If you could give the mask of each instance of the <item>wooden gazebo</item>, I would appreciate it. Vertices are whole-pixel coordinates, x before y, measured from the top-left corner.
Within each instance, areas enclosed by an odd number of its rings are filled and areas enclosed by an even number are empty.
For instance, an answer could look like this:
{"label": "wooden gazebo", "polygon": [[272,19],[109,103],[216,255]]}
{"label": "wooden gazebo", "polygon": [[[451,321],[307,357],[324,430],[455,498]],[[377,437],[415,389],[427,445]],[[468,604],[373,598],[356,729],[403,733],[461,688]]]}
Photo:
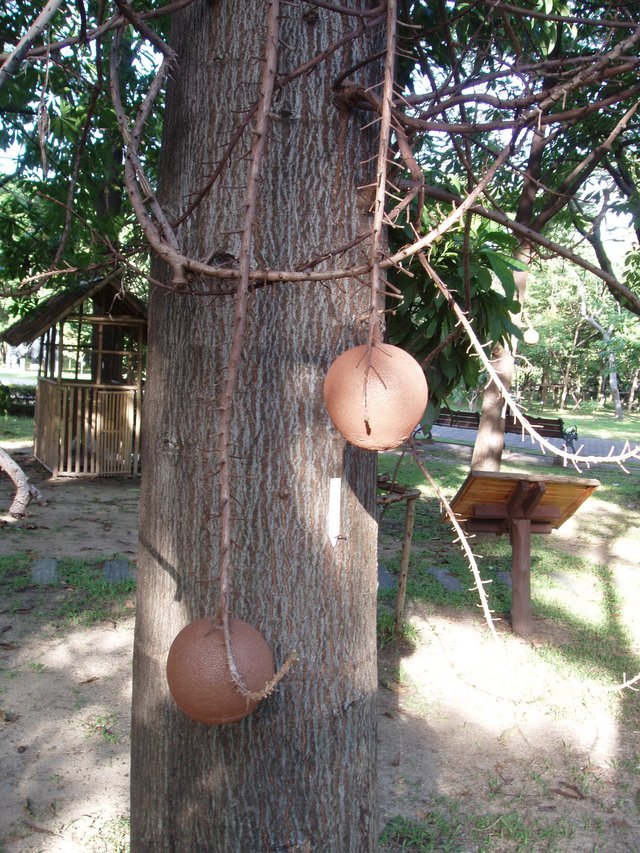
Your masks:
{"label": "wooden gazebo", "polygon": [[140,424],[147,322],[146,305],[139,299],[121,288],[121,270],[106,277],[68,287],[41,304],[2,334],[2,339],[14,346],[40,341],[39,368],[35,412],[34,452],[37,459],[55,475],[92,476],[134,476],[140,473]]}

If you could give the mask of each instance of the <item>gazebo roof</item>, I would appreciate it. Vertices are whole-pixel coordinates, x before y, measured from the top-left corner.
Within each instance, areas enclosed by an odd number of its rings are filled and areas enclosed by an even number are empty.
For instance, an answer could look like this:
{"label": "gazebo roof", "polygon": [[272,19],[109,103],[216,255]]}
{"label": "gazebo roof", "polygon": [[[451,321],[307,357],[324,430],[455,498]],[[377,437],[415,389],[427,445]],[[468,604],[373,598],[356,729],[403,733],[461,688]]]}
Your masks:
{"label": "gazebo roof", "polygon": [[144,302],[136,296],[121,289],[120,282],[123,270],[119,269],[106,276],[84,282],[78,282],[58,292],[35,308],[1,334],[0,338],[13,346],[31,343],[44,334],[54,325],[63,320],[88,298],[93,298],[99,293],[112,298],[113,305],[109,313],[115,316],[129,317],[147,320],[147,311]]}

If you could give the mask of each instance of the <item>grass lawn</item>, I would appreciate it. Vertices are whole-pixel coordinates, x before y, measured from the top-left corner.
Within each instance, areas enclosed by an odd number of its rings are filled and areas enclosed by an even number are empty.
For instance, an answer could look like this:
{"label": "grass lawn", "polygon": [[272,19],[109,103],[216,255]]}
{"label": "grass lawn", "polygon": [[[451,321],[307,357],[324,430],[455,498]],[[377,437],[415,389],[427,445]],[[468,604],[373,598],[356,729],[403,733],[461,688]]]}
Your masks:
{"label": "grass lawn", "polygon": [[0,446],[9,446],[12,444],[22,442],[29,442],[33,440],[34,426],[33,418],[20,416],[14,416],[3,413],[0,417]]}
{"label": "grass lawn", "polygon": [[[568,663],[590,677],[610,683],[620,674],[640,671],[640,658],[629,635],[628,627],[611,615],[623,612],[624,605],[617,590],[613,566],[594,561],[594,550],[584,543],[562,540],[562,548],[558,544],[559,532],[543,536],[534,536],[532,542],[532,600],[535,613],[558,621],[573,634],[572,644],[563,648],[557,657],[560,670]],[[379,454],[379,471],[396,477],[401,484],[420,489],[423,495],[417,505],[407,592],[408,599],[435,605],[477,609],[478,598],[467,561],[448,524],[442,522],[440,504],[415,463],[408,455],[399,462],[399,454]],[[590,501],[597,510],[584,525],[588,534],[598,525],[606,522],[606,537],[611,543],[623,538],[635,538],[640,551],[640,490],[637,470],[627,475],[616,468],[585,471],[586,477],[596,477],[602,483]],[[475,538],[473,545],[491,608],[500,618],[507,619],[512,595],[506,579],[511,567],[511,547],[507,536],[484,535]],[[426,466],[448,499],[452,498],[468,473],[468,461],[449,456],[445,450],[432,445],[427,452]],[[394,504],[385,511],[381,524],[380,562],[392,573],[399,568],[398,542],[404,529],[404,504]],[[428,569],[443,568],[460,582],[460,590],[447,590]],[[503,471],[532,471],[533,461],[504,463]],[[545,466],[541,472],[576,477],[575,470]],[[381,593],[382,602],[391,603],[395,598],[395,591]],[[585,607],[585,596],[592,596],[597,603],[590,609]]]}
{"label": "grass lawn", "polygon": [[627,440],[632,444],[640,444],[640,413],[629,414],[625,412],[622,420],[617,420],[611,407],[600,408],[590,407],[584,407],[579,410],[568,409],[562,410],[539,409],[532,406],[526,413],[532,416],[540,416],[552,418],[563,418],[565,428],[576,426],[580,437],[589,436],[603,439],[622,440]]}
{"label": "grass lawn", "polygon": [[[379,473],[395,474],[399,483],[419,489],[407,588],[407,613],[403,638],[394,644],[392,628],[396,589],[379,592],[379,641],[381,661],[389,660],[382,685],[400,695],[402,712],[424,720],[425,731],[435,733],[421,765],[415,755],[402,753],[395,784],[419,790],[420,774],[434,756],[442,755],[435,785],[410,809],[390,813],[380,840],[384,852],[519,853],[639,850],[640,844],[637,816],[640,806],[639,693],[614,687],[640,672],[640,626],[636,614],[640,589],[636,556],[640,549],[640,472],[636,469],[627,475],[612,466],[584,472],[602,482],[581,513],[553,534],[533,536],[531,582],[535,632],[527,640],[513,636],[509,626],[511,549],[508,536],[480,535],[471,540],[500,637],[493,647],[482,627],[471,571],[448,523],[443,523],[441,505],[412,458],[392,452],[379,455]],[[448,499],[453,497],[469,471],[470,449],[436,444],[421,447],[423,462]],[[404,529],[404,504],[389,505],[380,522],[379,561],[392,576],[397,572]],[[578,477],[575,470],[552,467],[548,459],[532,456],[523,461],[505,462],[503,469]],[[608,833],[615,810],[628,835]],[[432,571],[444,571],[460,588],[446,589]],[[576,746],[592,724],[597,732],[587,746]],[[398,728],[408,740],[410,727]],[[604,750],[597,758],[596,741]],[[411,761],[419,768],[412,777]]]}

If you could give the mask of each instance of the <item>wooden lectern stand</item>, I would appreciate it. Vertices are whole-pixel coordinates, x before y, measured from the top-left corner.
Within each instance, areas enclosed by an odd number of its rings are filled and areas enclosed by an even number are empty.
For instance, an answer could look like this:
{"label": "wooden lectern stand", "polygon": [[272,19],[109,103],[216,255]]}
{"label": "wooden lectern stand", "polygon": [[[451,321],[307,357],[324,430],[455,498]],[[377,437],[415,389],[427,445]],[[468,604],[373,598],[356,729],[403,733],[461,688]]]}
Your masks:
{"label": "wooden lectern stand", "polygon": [[578,477],[542,476],[532,474],[471,471],[450,504],[459,517],[464,530],[469,533],[482,533],[509,534],[512,548],[512,627],[515,634],[528,637],[532,629],[532,616],[530,578],[532,533],[549,533],[563,524],[601,483],[597,480]]}

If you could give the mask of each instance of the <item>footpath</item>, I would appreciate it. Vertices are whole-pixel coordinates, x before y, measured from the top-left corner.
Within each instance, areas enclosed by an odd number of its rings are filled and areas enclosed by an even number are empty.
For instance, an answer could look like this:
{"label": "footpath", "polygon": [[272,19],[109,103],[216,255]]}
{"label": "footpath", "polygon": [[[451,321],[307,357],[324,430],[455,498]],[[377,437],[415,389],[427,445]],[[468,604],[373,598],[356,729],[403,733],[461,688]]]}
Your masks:
{"label": "footpath", "polygon": [[[613,447],[613,455],[621,453],[624,447],[624,441],[615,441],[581,435],[575,446],[576,452],[586,456],[607,457]],[[432,436],[435,442],[468,444],[472,445],[475,442],[477,431],[472,429],[462,429],[435,425],[432,429]],[[518,452],[542,455],[542,450],[539,444],[533,441],[529,435],[506,434],[505,439],[505,445],[508,449]],[[561,449],[563,443],[561,439],[549,439],[550,443]],[[637,458],[633,459],[624,464],[640,465],[640,451]]]}

